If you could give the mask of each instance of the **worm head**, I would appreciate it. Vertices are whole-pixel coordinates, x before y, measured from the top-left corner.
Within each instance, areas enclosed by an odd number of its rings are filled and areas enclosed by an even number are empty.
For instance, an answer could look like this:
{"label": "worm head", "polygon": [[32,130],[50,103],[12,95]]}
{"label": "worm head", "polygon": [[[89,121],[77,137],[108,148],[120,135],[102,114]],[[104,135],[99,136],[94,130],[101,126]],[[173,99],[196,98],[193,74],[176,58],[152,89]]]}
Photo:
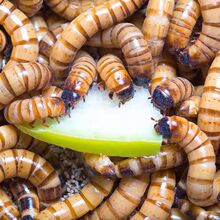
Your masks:
{"label": "worm head", "polygon": [[171,135],[171,130],[169,125],[169,121],[168,117],[164,117],[158,121],[155,125],[156,126],[154,126],[157,133],[163,136],[163,138],[168,139],[170,139]]}
{"label": "worm head", "polygon": [[[150,80],[149,78],[143,77],[135,77],[133,80],[134,84],[138,86],[143,86],[148,87]],[[143,73],[142,75],[144,75]]]}
{"label": "worm head", "polygon": [[184,49],[180,49],[178,50],[177,51],[178,57],[178,61],[185,66],[189,66],[190,61],[190,57],[188,51],[189,50]]}
{"label": "worm head", "polygon": [[64,102],[67,109],[70,107],[72,107],[73,108],[79,101],[81,97],[79,94],[73,91],[69,90],[64,90],[61,96],[61,97]]}
{"label": "worm head", "polygon": [[116,93],[117,96],[121,103],[123,104],[133,98],[134,94],[134,90],[133,85],[130,85],[130,86],[124,89],[119,92]]}

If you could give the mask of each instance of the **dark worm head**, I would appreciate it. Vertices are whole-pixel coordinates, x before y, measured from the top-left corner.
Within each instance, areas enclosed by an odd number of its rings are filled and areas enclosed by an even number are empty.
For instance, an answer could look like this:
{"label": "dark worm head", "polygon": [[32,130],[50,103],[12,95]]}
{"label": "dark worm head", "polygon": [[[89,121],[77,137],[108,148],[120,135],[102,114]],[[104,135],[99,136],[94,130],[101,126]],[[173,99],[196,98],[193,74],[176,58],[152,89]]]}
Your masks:
{"label": "dark worm head", "polygon": [[116,94],[116,95],[122,104],[123,104],[128,101],[134,97],[134,89],[132,83],[130,86],[124,89],[117,93]]}
{"label": "dark worm head", "polygon": [[80,95],[73,91],[69,90],[64,90],[61,97],[65,104],[66,108],[73,107],[78,103],[81,97]]}
{"label": "dark worm head", "polygon": [[161,110],[164,110],[165,111],[171,108],[174,104],[174,103],[169,91],[166,89],[159,86],[157,86],[152,95],[152,100],[153,104]]}
{"label": "dark worm head", "polygon": [[179,50],[177,50],[178,57],[178,61],[185,66],[189,66],[190,62],[190,57],[188,51],[189,50],[181,49]]}
{"label": "dark worm head", "polygon": [[154,126],[157,133],[163,136],[163,138],[170,139],[171,137],[171,132],[169,124],[169,119],[166,117],[164,117],[158,121],[156,125],[155,123],[155,126]]}
{"label": "dark worm head", "polygon": [[150,81],[150,79],[149,78],[141,77],[135,77],[133,80],[134,84],[138,86],[148,86]]}
{"label": "dark worm head", "polygon": [[34,220],[34,216],[33,218],[31,215],[28,215],[24,216],[20,219],[23,220]]}

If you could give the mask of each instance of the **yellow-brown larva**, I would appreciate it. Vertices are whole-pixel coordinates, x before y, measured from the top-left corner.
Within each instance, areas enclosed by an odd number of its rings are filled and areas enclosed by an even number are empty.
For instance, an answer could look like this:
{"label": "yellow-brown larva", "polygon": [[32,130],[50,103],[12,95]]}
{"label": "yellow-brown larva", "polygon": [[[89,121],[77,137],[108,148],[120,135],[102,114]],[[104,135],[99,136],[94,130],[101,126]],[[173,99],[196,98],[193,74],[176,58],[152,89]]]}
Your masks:
{"label": "yellow-brown larva", "polygon": [[49,163],[45,159],[38,155],[32,152],[22,149],[11,149],[0,152],[0,163],[1,167],[0,174],[0,182],[10,178],[17,177],[29,180],[31,184],[37,188],[38,195],[40,199],[44,202],[50,202],[60,198],[61,194],[61,183],[57,173]]}
{"label": "yellow-brown larva", "polygon": [[163,48],[168,31],[170,23],[170,20],[173,13],[175,2],[174,0],[149,0],[147,7],[146,13],[146,17],[144,21],[143,26],[142,28],[145,40],[147,40],[152,52],[152,56],[155,58],[159,57],[163,49]]}
{"label": "yellow-brown larva", "polygon": [[37,38],[36,33],[32,24],[26,15],[18,9],[10,2],[7,0],[0,0],[0,25],[2,25],[10,37],[12,42],[13,48],[10,59],[5,68],[8,68],[12,66],[18,62],[34,62],[37,58],[38,53],[39,51]]}
{"label": "yellow-brown larva", "polygon": [[121,60],[117,57],[111,54],[108,54],[104,56],[97,62],[97,70],[99,73],[100,77],[103,81],[105,85],[108,89],[110,92],[110,96],[111,96],[115,93],[121,103],[123,104],[133,98],[134,94],[134,90],[132,80],[130,76],[124,66]]}
{"label": "yellow-brown larva", "polygon": [[[213,185],[215,176],[216,168],[215,161],[216,159],[213,146],[207,136],[204,132],[200,130],[199,126],[187,120],[187,119],[176,116],[169,117],[164,117],[158,121],[158,122],[155,126],[156,131],[172,143],[177,143],[184,150],[187,155],[189,164],[189,168],[187,176],[187,194],[190,201],[193,201],[194,204],[198,205],[202,204],[206,206],[216,203],[215,199],[212,200],[212,198],[215,194]],[[211,204],[206,204],[209,202]]]}
{"label": "yellow-brown larva", "polygon": [[50,65],[55,72],[61,72],[67,69],[69,65],[73,60],[78,50],[84,45],[86,41],[99,31],[110,27],[114,24],[119,22],[123,20],[132,14],[144,4],[147,0],[111,0],[103,4],[87,11],[81,14],[68,25],[59,38],[56,42],[51,52],[50,57]]}
{"label": "yellow-brown larva", "polygon": [[141,176],[135,177],[129,177],[121,179],[121,180],[118,186],[109,198],[90,214],[86,215],[83,220],[91,220],[112,219],[126,219],[127,216],[137,207],[140,202],[142,197],[148,186],[149,182],[149,175],[146,174]]}
{"label": "yellow-brown larva", "polygon": [[69,197],[63,201],[57,202],[53,204],[44,210],[40,212],[39,216],[35,219],[38,220],[54,220],[58,218],[60,219],[58,220],[72,220],[80,218],[88,212],[96,208],[103,200],[103,199],[109,195],[112,189],[114,184],[114,180],[108,178],[103,176],[97,175],[95,175],[86,186],[83,187],[78,194],[74,194]]}
{"label": "yellow-brown larva", "polygon": [[35,96],[35,97],[28,99],[21,100],[17,100],[8,105],[4,110],[4,114],[7,121],[12,124],[34,123],[36,119],[42,119],[43,124],[45,125],[46,121],[45,121],[47,117],[52,117],[50,118],[58,117],[62,115],[66,112],[65,107],[65,105],[61,98],[57,97],[53,97]]}
{"label": "yellow-brown larva", "polygon": [[7,43],[7,39],[5,34],[1,29],[0,31],[0,52],[2,52],[4,50]]}
{"label": "yellow-brown larva", "polygon": [[147,197],[142,205],[140,209],[134,216],[130,218],[131,220],[152,219],[168,220],[167,219],[169,215],[174,201],[176,180],[174,171],[168,170],[164,170],[166,171],[159,171],[152,174],[151,181],[150,185],[148,190]]}
{"label": "yellow-brown larva", "polygon": [[136,27],[130,23],[121,23],[116,25],[97,34],[87,42],[88,45],[97,47],[116,48],[121,48],[127,65],[128,71],[136,84],[139,85],[143,85],[149,82],[153,71],[153,62],[150,50],[148,46],[147,42],[144,38],[143,33]]}
{"label": "yellow-brown larva", "polygon": [[64,102],[66,106],[74,107],[80,100],[86,96],[89,90],[89,89],[97,75],[96,67],[96,63],[95,61],[87,52],[83,51],[79,51],[74,61],[73,65],[65,82],[63,87],[64,89],[61,97]]}
{"label": "yellow-brown larva", "polygon": [[16,200],[18,204],[19,211],[21,212],[21,220],[28,220],[26,219],[32,220],[38,215],[40,207],[39,200],[39,199],[32,185],[26,181],[18,179],[13,179],[15,180],[10,181],[9,188],[10,186],[10,190]]}
{"label": "yellow-brown larva", "polygon": [[20,213],[17,208],[12,202],[8,195],[1,189],[0,190],[0,210],[1,208],[0,215],[0,219],[5,220],[16,220],[20,217]]}
{"label": "yellow-brown larva", "polygon": [[48,66],[41,64],[28,62],[30,63],[19,63],[14,66],[15,67],[4,69],[0,75],[0,88],[1,86],[0,95],[0,109],[3,109],[5,105],[9,104],[13,99],[27,92],[35,91],[46,88],[50,85],[52,76],[52,74]]}
{"label": "yellow-brown larva", "polygon": [[154,105],[165,112],[171,108],[176,106],[178,104],[192,96],[194,91],[194,87],[191,82],[184,78],[178,77],[176,78],[168,79],[162,82],[155,88],[153,93],[152,96],[152,101]]}
{"label": "yellow-brown larva", "polygon": [[178,145],[169,144],[171,145],[161,145],[161,152],[157,155],[153,156],[149,156],[134,158],[130,158],[118,161],[114,164],[108,156],[102,155],[91,154],[85,153],[84,156],[85,161],[89,167],[95,170],[103,175],[121,178],[131,176],[137,176],[146,173],[152,173],[157,171],[162,170],[173,168],[178,166],[183,163],[184,159],[184,154],[180,150]]}
{"label": "yellow-brown larva", "polygon": [[195,0],[178,0],[174,10],[174,12],[170,22],[170,26],[167,37],[167,45],[170,51],[175,53],[178,49],[182,49],[188,46],[193,29],[200,15],[200,10],[199,3]]}

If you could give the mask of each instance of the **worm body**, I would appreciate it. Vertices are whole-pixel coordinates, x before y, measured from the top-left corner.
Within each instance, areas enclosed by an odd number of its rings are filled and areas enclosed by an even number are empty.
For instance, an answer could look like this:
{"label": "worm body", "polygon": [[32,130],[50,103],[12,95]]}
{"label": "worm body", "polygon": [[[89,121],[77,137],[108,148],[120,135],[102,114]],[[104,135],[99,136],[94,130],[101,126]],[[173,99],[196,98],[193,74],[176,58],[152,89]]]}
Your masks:
{"label": "worm body", "polygon": [[39,199],[32,185],[27,182],[22,180],[16,179],[17,180],[12,180],[10,183],[10,191],[12,192],[13,196],[17,201],[19,210],[20,210],[21,214],[21,220],[32,220],[38,215],[40,206],[39,203]]}
{"label": "worm body", "polygon": [[187,216],[183,213],[177,208],[172,208],[171,211],[170,216],[166,219],[169,220],[188,220]]}
{"label": "worm body", "polygon": [[114,24],[119,22],[123,20],[132,14],[144,4],[146,0],[111,0],[101,5],[87,11],[81,14],[69,24],[67,28],[63,32],[59,38],[56,42],[51,52],[50,57],[50,65],[54,71],[63,71],[68,68],[69,64],[73,61],[76,54],[79,49],[84,45],[86,41],[99,31],[108,28]]}
{"label": "worm body", "polygon": [[123,178],[120,182],[118,186],[109,198],[100,206],[91,213],[84,217],[84,220],[99,220],[103,219],[107,220],[116,219],[114,220],[124,219],[137,207],[149,183],[149,175],[141,175],[143,176],[135,177],[131,177]]}
{"label": "worm body", "polygon": [[147,41],[148,42],[152,52],[152,56],[155,57],[159,57],[163,49],[164,44],[168,31],[170,23],[170,19],[173,13],[175,2],[174,0],[149,0],[147,7],[146,13],[146,17],[144,21],[142,29],[144,34],[144,36]]}
{"label": "worm body", "polygon": [[114,180],[107,178],[103,176],[95,175],[86,186],[84,186],[78,194],[74,194],[68,198],[66,200],[55,203],[47,208],[41,212],[37,218],[37,220],[55,220],[59,217],[59,220],[70,220],[77,219],[81,217],[91,210],[95,209],[102,201],[105,197],[109,195],[112,189],[114,184]]}
{"label": "worm body", "polygon": [[147,197],[140,209],[131,219],[132,220],[150,219],[154,219],[167,220],[168,217],[170,213],[172,205],[173,205],[175,192],[175,187],[176,181],[174,172],[169,170],[165,170],[167,171],[161,171],[153,173],[152,176],[151,181],[148,192]]}
{"label": "worm body", "polygon": [[34,90],[38,90],[46,88],[50,85],[52,76],[52,74],[50,70],[47,65],[40,64],[36,63],[24,63],[22,64],[18,63],[12,68],[5,69],[0,75],[0,88],[1,86],[0,95],[0,107],[1,109],[6,105],[10,103],[14,98],[19,96],[23,94],[24,93],[29,92]]}
{"label": "worm body", "polygon": [[0,215],[0,219],[5,220],[18,220],[20,216],[20,213],[17,208],[12,202],[8,195],[1,189],[0,190],[0,210],[1,208]]}
{"label": "worm body", "polygon": [[26,150],[20,149],[15,149],[11,150],[7,150],[0,153],[0,162],[1,166],[0,177],[0,182],[6,179],[17,177],[29,180],[31,184],[33,184],[37,189],[40,200],[47,202],[53,201],[59,198],[61,193],[61,185],[60,180],[56,172],[50,164],[43,158],[32,152]]}
{"label": "worm body", "polygon": [[7,41],[7,39],[5,34],[1,29],[0,31],[0,52],[2,52],[5,48]]}
{"label": "worm body", "polygon": [[127,101],[133,98],[134,94],[134,92],[132,80],[129,75],[122,62],[119,58],[111,54],[107,54],[100,59],[97,64],[97,70],[99,73],[101,78],[112,95],[115,93],[118,98],[123,105],[126,101]]}
{"label": "worm body", "polygon": [[168,110],[172,107],[174,107],[178,104],[192,96],[194,89],[193,85],[187,79],[179,77],[176,78],[168,79],[159,84],[155,89],[152,95],[152,100],[154,105],[158,107],[160,109],[164,111]]}
{"label": "worm body", "polygon": [[[213,147],[210,141],[205,133],[194,123],[190,122],[186,119],[176,116],[162,118],[155,126],[156,131],[160,134],[165,138],[169,139],[173,143],[178,143],[180,147],[184,150],[187,155],[189,163],[189,168],[187,178],[187,194],[189,199],[195,204],[206,203],[212,196],[214,192],[213,189],[213,183],[215,175],[216,170],[215,161],[215,155]],[[217,201],[211,201],[214,203]]]}
{"label": "worm body", "polygon": [[32,24],[26,15],[24,14],[18,9],[10,2],[7,0],[1,0],[0,3],[0,25],[2,25],[8,34],[11,38],[12,43],[13,47],[12,53],[10,59],[5,68],[7,67],[7,68],[13,65],[18,62],[33,62],[37,59],[38,51],[39,51],[37,37],[34,28]]}
{"label": "worm body", "polygon": [[171,52],[175,52],[180,49],[187,47],[190,41],[190,37],[192,33],[194,27],[199,17],[200,13],[199,3],[195,0],[179,0],[176,5],[174,11],[173,15],[171,19],[170,26],[167,37],[167,45],[169,49]]}
{"label": "worm body", "polygon": [[64,90],[61,97],[65,104],[68,106],[74,107],[79,101],[79,100],[83,98],[87,95],[88,91],[94,80],[97,75],[96,67],[96,63],[95,61],[87,52],[83,51],[79,51],[76,57],[72,67],[66,80],[64,86]]}

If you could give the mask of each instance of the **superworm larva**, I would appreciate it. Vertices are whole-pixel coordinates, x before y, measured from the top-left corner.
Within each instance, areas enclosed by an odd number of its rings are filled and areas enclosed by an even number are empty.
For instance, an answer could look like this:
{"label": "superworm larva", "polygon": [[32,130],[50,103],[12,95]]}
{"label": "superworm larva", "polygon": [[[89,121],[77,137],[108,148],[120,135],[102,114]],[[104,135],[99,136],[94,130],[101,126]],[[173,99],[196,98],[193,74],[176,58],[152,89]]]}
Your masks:
{"label": "superworm larva", "polygon": [[86,215],[83,220],[102,220],[100,219],[110,220],[114,219],[115,220],[126,219],[127,216],[137,207],[140,202],[143,195],[149,183],[149,175],[146,174],[141,176],[135,177],[129,177],[121,179],[120,183],[110,197],[102,204],[90,214]]}
{"label": "superworm larva", "polygon": [[39,199],[32,185],[26,181],[17,179],[10,181],[10,191],[12,192],[13,196],[17,201],[19,210],[20,210],[21,214],[21,220],[32,220],[38,215],[40,207],[39,203]]}
{"label": "superworm larva", "polygon": [[45,65],[37,63],[33,63],[29,62],[31,63],[25,63],[21,64],[21,63],[16,64],[13,68],[8,68],[4,70],[3,71],[0,75],[0,109],[3,109],[3,107],[11,102],[14,98],[19,96],[23,94],[24,93],[29,92],[34,90],[38,90],[46,88],[50,85],[52,76],[52,74],[50,70],[47,65]]}
{"label": "superworm larva", "polygon": [[161,145],[161,152],[157,155],[153,156],[149,156],[134,158],[130,158],[122,160],[114,164],[109,157],[104,155],[84,154],[84,158],[86,162],[90,167],[103,175],[112,176],[116,176],[120,178],[130,176],[136,176],[140,175],[144,173],[151,173],[160,170],[168,169],[176,167],[183,163],[184,157],[183,153],[179,149],[178,145]]}
{"label": "superworm larva", "polygon": [[170,20],[173,13],[175,2],[174,0],[149,0],[147,7],[146,13],[146,17],[144,21],[143,26],[142,28],[145,40],[147,40],[152,52],[152,56],[155,58],[159,57],[163,49],[163,48],[168,31],[170,23]]}
{"label": "superworm larva", "polygon": [[5,34],[1,29],[0,32],[0,51],[1,53],[4,49],[6,45],[7,41],[7,39]]}
{"label": "superworm larva", "polygon": [[83,51],[79,51],[77,54],[72,67],[66,80],[63,87],[64,89],[61,97],[64,102],[66,106],[74,107],[80,100],[86,96],[89,90],[89,89],[97,75],[96,67],[96,63],[95,61],[87,52]]}
{"label": "superworm larva", "polygon": [[3,180],[15,177],[18,177],[29,180],[31,184],[33,184],[37,189],[40,200],[47,202],[53,201],[60,198],[61,192],[61,183],[57,173],[49,163],[45,159],[38,155],[32,152],[26,150],[20,149],[14,149],[10,150],[7,150],[0,152],[0,167],[1,165],[0,174],[0,182],[4,181]]}
{"label": "superworm larva", "polygon": [[220,49],[220,36],[219,38],[220,31],[219,22],[220,24],[220,19],[218,15],[220,7],[220,0],[208,0],[210,1],[204,0],[199,0],[200,7],[203,19],[202,28],[201,32],[199,35],[198,39],[190,46],[189,46],[182,51],[179,55],[179,60],[185,65],[187,65],[193,68],[201,67],[205,64],[207,64],[212,61],[216,54]]}
{"label": "superworm larva", "polygon": [[57,97],[53,97],[35,96],[35,97],[28,99],[21,100],[17,100],[8,105],[4,110],[4,114],[7,121],[12,124],[19,124],[28,123],[32,124],[34,123],[36,119],[42,119],[42,123],[46,126],[46,118],[49,117],[54,118],[58,117],[62,115],[66,112],[65,107],[65,105],[61,98]]}
{"label": "superworm larva", "polygon": [[101,5],[87,11],[81,14],[69,24],[67,28],[63,32],[59,38],[56,42],[51,52],[50,57],[50,65],[54,71],[58,72],[63,71],[68,68],[70,63],[73,61],[76,54],[79,49],[84,45],[86,41],[99,31],[108,28],[114,24],[123,20],[132,14],[144,4],[147,0],[111,0]]}
{"label": "superworm larva", "polygon": [[140,209],[132,218],[131,216],[131,220],[152,219],[167,220],[168,217],[170,213],[172,205],[173,205],[175,192],[175,187],[176,181],[174,172],[170,170],[167,170],[163,171],[159,171],[152,174],[151,181],[148,191],[146,200],[145,200]]}
{"label": "superworm larva", "polygon": [[72,195],[68,198],[63,201],[58,202],[53,204],[41,212],[40,213],[38,217],[35,219],[40,220],[55,220],[59,218],[59,220],[71,220],[80,218],[88,212],[94,209],[102,202],[105,197],[109,195],[112,189],[114,184],[114,180],[99,175],[95,175],[86,186],[83,187],[78,194],[74,194]]}
{"label": "superworm larva", "polygon": [[199,17],[200,13],[200,8],[198,3],[197,0],[178,0],[174,10],[174,12],[170,22],[170,26],[167,37],[167,45],[170,51],[174,52],[175,53],[178,49],[182,49],[188,46],[193,29]]}
{"label": "superworm larva", "polygon": [[0,219],[5,220],[18,220],[20,216],[20,213],[17,208],[12,202],[8,195],[1,189],[0,190]]}
{"label": "superworm larva", "polygon": [[152,95],[152,101],[155,106],[164,111],[168,110],[172,107],[174,107],[178,104],[192,96],[193,92],[194,92],[194,88],[190,81],[184,78],[178,77],[176,78],[168,79],[160,83],[155,89]]}
{"label": "superworm larva", "polygon": [[[214,149],[210,141],[207,136],[204,132],[200,130],[199,126],[191,122],[186,119],[176,116],[172,116],[170,117],[164,117],[158,121],[158,122],[155,126],[156,131],[160,134],[165,138],[169,139],[169,141],[173,143],[177,143],[183,149],[187,155],[189,164],[189,168],[187,176],[187,194],[189,199],[195,204],[205,202],[211,198],[213,194],[213,183],[215,175],[216,170],[215,161],[215,156]],[[214,203],[217,201],[211,201]]]}
{"label": "superworm larva", "polygon": [[104,56],[97,62],[97,70],[99,73],[100,77],[103,81],[106,87],[109,89],[110,93],[110,97],[112,97],[114,93],[115,93],[119,100],[121,104],[123,104],[133,98],[134,94],[134,90],[132,80],[130,76],[124,66],[122,62],[118,57],[111,54],[108,54]]}
{"label": "superworm larva", "polygon": [[172,57],[167,54],[165,55],[159,59],[158,64],[152,76],[152,78],[149,84],[150,92],[152,94],[156,87],[162,82],[168,79],[175,78],[176,76],[176,68],[174,60],[173,62],[173,57]]}
{"label": "superworm larva", "polygon": [[39,51],[37,38],[36,33],[32,24],[26,15],[16,8],[12,3],[7,0],[0,0],[0,25],[2,25],[10,37],[12,42],[13,48],[10,59],[5,68],[7,68],[13,65],[18,62],[34,62],[37,58],[38,53]]}

